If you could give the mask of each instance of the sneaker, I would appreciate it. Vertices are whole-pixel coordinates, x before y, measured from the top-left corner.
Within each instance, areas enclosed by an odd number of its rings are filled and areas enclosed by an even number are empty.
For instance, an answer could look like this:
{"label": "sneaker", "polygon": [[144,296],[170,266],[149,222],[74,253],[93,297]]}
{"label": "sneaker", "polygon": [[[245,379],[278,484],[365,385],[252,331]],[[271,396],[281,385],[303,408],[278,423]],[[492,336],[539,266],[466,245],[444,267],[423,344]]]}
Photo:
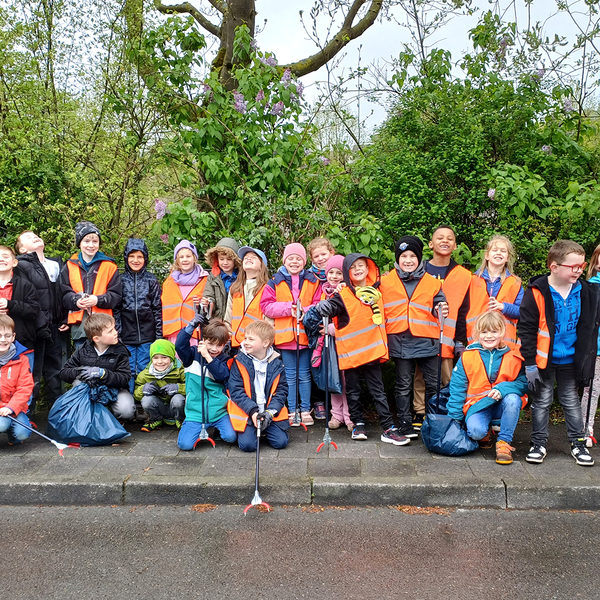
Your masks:
{"label": "sneaker", "polygon": [[541,464],[546,456],[547,452],[545,447],[537,444],[533,444],[530,448],[528,453],[525,458],[526,462],[532,463]]}
{"label": "sneaker", "polygon": [[586,439],[582,438],[577,440],[571,444],[571,453],[575,460],[578,465],[585,466],[594,466],[594,459],[590,454],[585,444],[585,440]]}
{"label": "sneaker", "polygon": [[412,424],[404,422],[397,429],[399,435],[406,437],[410,439],[414,439],[418,438],[420,432],[420,428],[414,428]]}
{"label": "sneaker", "polygon": [[349,421],[351,422],[346,423],[347,430],[350,432],[352,432],[355,426],[353,422]]}
{"label": "sneaker", "polygon": [[301,420],[303,424],[307,426],[314,425],[314,421],[311,415],[310,411],[304,411],[302,412],[301,413]]}
{"label": "sneaker", "polygon": [[328,423],[329,430],[330,429],[338,429],[343,423],[343,422],[336,419],[337,418],[332,417],[332,418]]}
{"label": "sneaker", "polygon": [[163,424],[163,420],[159,420],[157,421],[145,423],[141,428],[141,431],[146,432],[150,432],[158,428]]}
{"label": "sneaker", "polygon": [[164,419],[164,424],[168,426],[175,426],[176,424],[176,423],[175,419]]}
{"label": "sneaker", "polygon": [[315,402],[314,409],[315,419],[320,420],[325,420],[327,416],[325,411],[325,407],[324,403],[317,402],[316,404]]}
{"label": "sneaker", "polygon": [[421,427],[422,427],[425,416],[425,414],[419,413],[418,413],[414,415],[412,422],[412,426],[414,430],[420,431]]}
{"label": "sneaker", "polygon": [[298,421],[295,421],[295,413],[294,411],[290,411],[289,416],[289,425],[293,427],[300,427],[301,425],[302,420],[301,413],[298,413],[300,417]]}
{"label": "sneaker", "polygon": [[394,445],[401,446],[406,445],[410,443],[410,439],[405,435],[400,434],[398,430],[394,428],[390,428],[382,433],[380,438],[382,442],[386,443],[390,443]]}
{"label": "sneaker", "polygon": [[182,423],[181,421],[176,419],[175,422],[175,426],[178,430],[181,429],[182,425]]}
{"label": "sneaker", "polygon": [[495,435],[491,427],[485,437],[480,440],[479,441],[479,447],[483,449],[489,449],[493,447],[494,445],[494,439]]}
{"label": "sneaker", "polygon": [[367,440],[366,428],[364,423],[357,423],[352,430],[351,436],[353,440]]}
{"label": "sneaker", "polygon": [[515,451],[515,448],[511,447],[509,443],[502,440],[496,441],[496,464],[511,464],[513,461],[512,452]]}

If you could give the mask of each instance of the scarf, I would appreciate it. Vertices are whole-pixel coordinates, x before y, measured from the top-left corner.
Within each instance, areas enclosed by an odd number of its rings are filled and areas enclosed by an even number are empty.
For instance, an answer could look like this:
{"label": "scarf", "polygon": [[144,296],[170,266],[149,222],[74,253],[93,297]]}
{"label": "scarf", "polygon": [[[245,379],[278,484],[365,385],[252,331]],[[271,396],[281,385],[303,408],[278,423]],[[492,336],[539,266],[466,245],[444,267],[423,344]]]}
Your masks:
{"label": "scarf", "polygon": [[168,368],[163,371],[158,371],[151,362],[148,369],[150,375],[160,380],[167,376],[174,368],[174,363],[172,360]]}
{"label": "scarf", "polygon": [[200,265],[196,265],[189,273],[183,273],[178,270],[174,270],[171,275],[174,280],[178,285],[191,286],[195,285],[202,278],[207,276],[208,274]]}
{"label": "scarf", "polygon": [[14,343],[12,343],[6,353],[0,355],[0,367],[3,366],[9,362],[16,354],[16,347]]}
{"label": "scarf", "polygon": [[424,262],[421,262],[414,271],[409,273],[404,271],[399,267],[398,263],[395,263],[395,267],[398,275],[401,280],[406,280],[408,281],[414,279],[420,279],[424,276],[425,272],[425,266]]}
{"label": "scarf", "polygon": [[326,281],[326,274],[325,269],[320,269],[315,265],[313,263],[309,270],[310,271],[316,276],[319,281],[324,282]]}

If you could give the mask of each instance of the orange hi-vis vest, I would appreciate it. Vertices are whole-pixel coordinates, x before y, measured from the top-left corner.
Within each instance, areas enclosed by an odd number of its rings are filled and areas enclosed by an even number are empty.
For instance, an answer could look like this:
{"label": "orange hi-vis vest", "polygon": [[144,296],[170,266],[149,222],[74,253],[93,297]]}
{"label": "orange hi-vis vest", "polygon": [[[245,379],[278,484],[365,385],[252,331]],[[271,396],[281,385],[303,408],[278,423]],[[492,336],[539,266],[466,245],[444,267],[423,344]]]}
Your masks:
{"label": "orange hi-vis vest", "polygon": [[[518,377],[524,359],[517,350],[511,350],[505,353],[502,358],[500,368],[495,380],[492,383],[489,379],[482,359],[479,350],[475,349],[470,350],[468,348],[462,355],[461,359],[468,382],[467,393],[465,402],[463,406],[463,413],[466,415],[470,407],[477,402],[488,395],[492,387],[502,382],[513,381]],[[522,398],[522,408],[527,404],[527,397],[525,394]]]}
{"label": "orange hi-vis vest", "polygon": [[[201,278],[194,287],[184,299],[179,286],[170,275],[163,283],[161,298],[162,302],[163,334],[165,338],[185,328],[195,317],[196,311],[193,301],[194,296],[202,297],[207,279],[206,277]],[[200,334],[198,330],[194,330],[193,337],[200,338]]]}
{"label": "orange hi-vis vest", "polygon": [[264,284],[257,292],[245,309],[245,297],[243,292],[232,295],[232,310],[231,325],[233,332],[231,343],[232,347],[239,347],[244,338],[245,330],[248,325],[254,321],[258,321],[263,319],[263,314],[260,308],[260,302]]}
{"label": "orange hi-vis vest", "polygon": [[[275,335],[274,346],[296,341],[296,318],[291,315],[287,317],[278,317],[274,319]],[[303,307],[310,306],[319,285],[319,281],[313,282],[304,279],[297,302]],[[293,302],[293,298],[292,293],[286,281],[282,281],[275,285],[276,301],[281,302]],[[299,337],[298,341],[299,345],[308,346],[308,338],[305,332],[302,321],[300,321],[299,333]]]}
{"label": "orange hi-vis vest", "polygon": [[[490,297],[487,291],[486,281],[481,277],[473,275],[469,291],[469,309],[466,322],[467,330],[467,339],[469,344],[475,341],[473,337],[473,333],[476,321],[483,314],[488,311],[488,304]],[[521,288],[520,280],[513,275],[509,275],[503,282],[496,298],[498,302],[506,302],[514,304]],[[513,349],[520,347],[520,341],[517,334],[517,320],[504,317],[505,321],[506,329],[504,340],[507,345]]]}
{"label": "orange hi-vis vest", "polygon": [[[115,262],[103,260],[100,264],[93,287],[92,294],[98,296],[106,293],[108,284],[117,270]],[[81,268],[77,261],[79,256],[75,253],[67,262],[70,285],[74,292],[79,293],[84,293],[83,281],[81,274]],[[69,312],[67,321],[69,325],[81,323],[84,314],[84,310],[74,310]],[[91,313],[103,313],[113,315],[112,308],[105,309],[95,306],[91,308]]]}
{"label": "orange hi-vis vest", "polygon": [[472,273],[464,267],[457,265],[448,273],[442,284],[442,288],[448,304],[449,312],[448,316],[444,320],[444,328],[442,340],[442,347],[441,354],[443,358],[454,358],[454,353],[456,329],[459,310],[469,289],[472,277]]}
{"label": "orange hi-vis vest", "polygon": [[383,296],[383,302],[385,317],[385,326],[387,335],[401,333],[408,330],[413,336],[424,338],[439,338],[439,326],[438,321],[432,314],[434,297],[438,294],[441,288],[441,281],[426,273],[418,283],[410,299],[406,291],[404,284],[395,270],[382,276],[380,290]]}
{"label": "orange hi-vis vest", "polygon": [[[363,304],[347,286],[339,292],[349,316],[349,322],[344,328],[338,328],[338,317],[334,318],[336,328],[335,341],[338,353],[339,370],[344,370],[357,367],[375,361],[385,362],[389,359],[385,324],[377,325],[373,323],[373,312],[370,306]],[[383,315],[383,301],[381,297],[377,303]]]}
{"label": "orange hi-vis vest", "polygon": [[536,364],[539,369],[545,369],[548,364],[548,359],[550,351],[551,340],[550,335],[550,330],[547,322],[545,308],[545,300],[543,294],[539,289],[532,287],[533,296],[539,311],[539,319],[537,336],[536,359]]}
{"label": "orange hi-vis vest", "polygon": [[[237,432],[244,432],[248,423],[248,416],[230,397],[227,404],[227,409],[233,429]],[[250,376],[245,366],[234,359],[239,369],[243,382],[245,394],[250,398],[252,397],[252,389]],[[280,378],[280,373],[275,378],[271,386],[265,407],[267,408],[278,386]],[[284,405],[280,412],[273,418],[273,421],[283,421],[288,420],[289,416],[287,406]]]}

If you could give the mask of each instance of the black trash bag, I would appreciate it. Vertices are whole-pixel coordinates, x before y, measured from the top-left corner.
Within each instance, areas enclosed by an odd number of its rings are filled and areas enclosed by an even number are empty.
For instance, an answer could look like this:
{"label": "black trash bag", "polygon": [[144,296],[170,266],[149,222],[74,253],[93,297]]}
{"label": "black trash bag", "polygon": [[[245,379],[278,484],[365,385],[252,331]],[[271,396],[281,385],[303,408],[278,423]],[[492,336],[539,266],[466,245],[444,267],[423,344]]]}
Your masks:
{"label": "black trash bag", "polygon": [[78,443],[84,446],[97,446],[110,444],[131,435],[121,425],[106,405],[116,400],[117,390],[103,386],[91,386],[83,383],[73,387],[55,401],[48,415],[47,435],[64,443]]}
{"label": "black trash bag", "polygon": [[474,451],[479,447],[478,442],[470,438],[465,430],[459,422],[446,415],[436,414],[427,414],[424,420],[421,430],[421,434],[422,440],[427,449],[435,453],[447,456],[462,456]]}

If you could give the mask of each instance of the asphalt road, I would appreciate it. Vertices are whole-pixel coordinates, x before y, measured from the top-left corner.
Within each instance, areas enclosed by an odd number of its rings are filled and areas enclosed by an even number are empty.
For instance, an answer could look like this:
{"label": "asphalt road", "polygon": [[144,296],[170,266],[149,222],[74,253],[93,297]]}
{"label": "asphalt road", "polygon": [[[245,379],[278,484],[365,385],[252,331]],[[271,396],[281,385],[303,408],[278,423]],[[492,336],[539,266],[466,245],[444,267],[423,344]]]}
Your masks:
{"label": "asphalt road", "polygon": [[384,599],[409,598],[416,600],[509,599],[545,600],[582,598],[588,600],[600,599],[600,575],[596,556],[600,531],[600,512],[463,510],[410,514],[396,508],[355,508],[277,507],[269,515],[252,509],[245,518],[241,506],[204,506],[190,507],[1,507],[2,556],[0,596],[6,599],[149,599],[263,599]]}

